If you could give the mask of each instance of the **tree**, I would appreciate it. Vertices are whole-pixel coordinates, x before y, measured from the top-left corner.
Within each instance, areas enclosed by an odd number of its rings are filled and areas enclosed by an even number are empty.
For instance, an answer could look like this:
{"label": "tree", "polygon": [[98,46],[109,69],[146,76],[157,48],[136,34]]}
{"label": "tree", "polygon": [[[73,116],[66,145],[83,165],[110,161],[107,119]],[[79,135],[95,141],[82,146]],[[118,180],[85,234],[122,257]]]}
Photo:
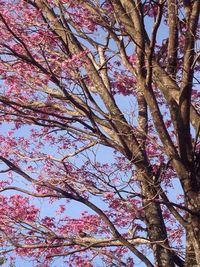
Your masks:
{"label": "tree", "polygon": [[[2,133],[1,137],[1,191],[0,228],[1,258],[3,263],[6,259],[13,264],[16,258],[28,258],[42,266],[52,266],[54,259],[60,258],[70,266],[134,266],[134,262],[140,260],[141,266],[153,267],[186,266],[200,266],[200,150],[199,138],[200,126],[198,97],[200,64],[198,46],[198,22],[200,7],[200,0],[158,0],[152,1],[124,0],[88,1],[76,0],[23,0],[7,1],[1,0],[0,13],[1,38],[0,43],[0,62],[1,84],[0,104]],[[82,211],[76,218],[71,214],[71,208],[75,213],[77,208]],[[40,198],[44,201],[45,208],[41,207]]]}

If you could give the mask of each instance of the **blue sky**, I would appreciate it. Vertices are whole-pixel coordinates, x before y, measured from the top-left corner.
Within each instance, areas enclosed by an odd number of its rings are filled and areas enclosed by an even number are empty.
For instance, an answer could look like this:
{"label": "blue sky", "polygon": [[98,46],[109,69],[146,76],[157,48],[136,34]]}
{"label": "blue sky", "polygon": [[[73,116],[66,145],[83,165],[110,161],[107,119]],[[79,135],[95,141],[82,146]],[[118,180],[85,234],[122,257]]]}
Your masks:
{"label": "blue sky", "polygon": [[[59,205],[63,203],[61,200],[60,203],[48,204],[46,201],[33,199],[33,203],[39,206],[43,215],[51,216],[54,215]],[[134,108],[137,110],[136,104],[128,97],[116,96],[116,101],[120,108],[125,114],[130,108]],[[111,163],[113,155],[112,150],[101,146],[99,146],[97,152],[97,158],[100,162],[105,163]],[[67,213],[71,216],[77,218],[83,210],[87,209],[86,207],[79,203],[73,201],[69,204],[67,204]],[[158,41],[162,43],[162,40],[166,38],[167,34],[167,28],[163,23],[162,26],[159,30],[158,35]],[[174,184],[175,190],[171,190],[170,196],[172,200],[175,200],[174,192],[178,194],[182,192],[179,182],[175,180]],[[13,127],[7,123],[2,123],[1,128],[2,134],[7,135],[8,131]],[[15,267],[23,267],[21,266],[28,267],[33,266],[32,263],[27,262],[23,260],[18,260]],[[29,127],[23,127],[18,134],[24,136],[28,135]],[[151,32],[152,26],[150,20],[151,19],[147,19],[146,24],[149,32]],[[135,266],[139,266],[141,267],[146,266],[139,261]],[[54,265],[57,266],[62,266],[59,259]],[[48,148],[49,152],[56,153],[52,148]],[[5,194],[9,195],[14,192],[6,192]],[[102,206],[102,204],[99,200],[98,206]],[[5,263],[3,267],[8,267],[7,263]],[[133,119],[135,124],[137,119]],[[130,55],[132,52],[130,48]],[[76,164],[79,164],[78,160]],[[2,178],[2,173],[1,176]]]}

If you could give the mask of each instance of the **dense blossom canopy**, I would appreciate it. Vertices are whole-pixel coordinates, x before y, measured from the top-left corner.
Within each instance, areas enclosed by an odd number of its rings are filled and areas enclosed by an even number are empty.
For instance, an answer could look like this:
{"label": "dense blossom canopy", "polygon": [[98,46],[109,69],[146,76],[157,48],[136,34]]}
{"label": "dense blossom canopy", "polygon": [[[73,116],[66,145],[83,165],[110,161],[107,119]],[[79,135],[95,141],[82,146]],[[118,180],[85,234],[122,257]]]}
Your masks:
{"label": "dense blossom canopy", "polygon": [[29,261],[31,266],[81,266],[128,266],[167,267],[184,266],[191,267],[200,266],[200,146],[199,139],[200,127],[199,82],[200,60],[198,23],[200,8],[200,0],[85,0],[0,0],[0,128],[0,178],[0,265],[5,263],[12,267],[21,262]]}

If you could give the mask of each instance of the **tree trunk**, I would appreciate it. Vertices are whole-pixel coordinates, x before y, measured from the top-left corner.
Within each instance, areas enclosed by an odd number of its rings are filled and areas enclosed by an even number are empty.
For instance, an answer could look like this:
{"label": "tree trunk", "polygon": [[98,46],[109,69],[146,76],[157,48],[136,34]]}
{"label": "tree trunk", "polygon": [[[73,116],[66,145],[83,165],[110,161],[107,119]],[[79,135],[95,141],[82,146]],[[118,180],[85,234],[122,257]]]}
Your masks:
{"label": "tree trunk", "polygon": [[152,175],[148,173],[148,175],[144,175],[144,170],[143,172],[143,178],[141,182],[141,187],[142,193],[145,197],[143,203],[145,211],[145,218],[148,230],[148,234],[151,242],[155,260],[155,266],[162,267],[171,267],[175,266],[174,264],[173,257],[173,253],[171,253],[170,249],[167,249],[169,246],[167,238],[167,234],[166,229],[163,218],[161,209],[159,204],[151,201],[156,198],[157,192],[152,184],[152,181],[148,181],[150,180],[146,178],[148,177],[152,177]]}
{"label": "tree trunk", "polygon": [[[193,214],[189,214],[186,218],[188,223],[188,226],[186,230],[186,252],[185,267],[187,266],[192,267],[200,266],[200,196],[198,192],[199,190],[199,186],[196,182],[193,188],[193,193],[194,197],[188,200],[186,204],[187,208],[191,210],[192,210]],[[196,176],[195,179],[197,181],[198,176]]]}
{"label": "tree trunk", "polygon": [[199,267],[200,265],[200,252],[199,248],[200,240],[197,240],[192,233],[187,233],[186,236],[186,255],[185,262],[184,266],[187,267]]}

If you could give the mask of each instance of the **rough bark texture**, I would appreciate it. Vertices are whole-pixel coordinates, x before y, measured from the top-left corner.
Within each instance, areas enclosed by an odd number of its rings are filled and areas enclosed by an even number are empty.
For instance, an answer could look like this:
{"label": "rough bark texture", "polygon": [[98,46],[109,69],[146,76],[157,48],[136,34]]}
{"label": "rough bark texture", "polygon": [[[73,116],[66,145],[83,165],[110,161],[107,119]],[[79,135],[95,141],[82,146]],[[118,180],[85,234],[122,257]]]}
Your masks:
{"label": "rough bark texture", "polygon": [[[90,1],[80,1],[81,5],[92,13],[95,18],[95,23],[107,32],[106,42],[100,44],[79,28],[69,17],[65,16],[67,9],[62,2],[56,3],[54,8],[48,0],[24,1],[33,8],[41,12],[44,25],[55,36],[63,50],[63,54],[69,60],[74,56],[85,52],[85,44],[83,40],[87,40],[96,52],[86,54],[80,70],[71,70],[72,77],[80,89],[80,94],[66,89],[62,82],[48,64],[48,59],[45,69],[39,59],[33,57],[28,45],[24,43],[23,38],[15,34],[4,16],[0,14],[0,19],[9,35],[23,46],[23,51],[19,51],[6,43],[2,43],[2,62],[7,55],[31,66],[41,73],[49,76],[52,84],[59,88],[57,92],[49,88],[42,88],[41,92],[46,94],[51,98],[62,100],[65,104],[63,108],[58,105],[51,107],[62,114],[64,123],[60,123],[55,120],[47,120],[50,126],[60,129],[89,141],[107,146],[121,153],[134,167],[141,192],[140,196],[145,213],[144,218],[147,234],[146,240],[137,238],[131,240],[120,233],[105,213],[92,203],[78,193],[69,184],[67,193],[56,185],[46,183],[47,187],[56,192],[62,197],[69,198],[84,204],[95,212],[110,230],[113,239],[94,240],[88,236],[81,243],[78,237],[68,241],[71,247],[81,245],[85,250],[99,247],[120,246],[126,247],[148,266],[167,267],[183,266],[188,267],[200,266],[200,152],[198,148],[200,121],[200,116],[197,109],[192,105],[192,93],[195,70],[195,64],[199,57],[195,49],[200,8],[200,0],[178,1],[174,0],[162,1],[151,1],[155,9],[154,22],[151,34],[147,31],[146,13],[144,1],[122,0],[109,0],[112,12],[112,19],[105,18],[100,4],[96,5]],[[135,78],[136,98],[138,111],[137,122],[137,132],[133,128],[126,115],[122,113],[112,92],[111,77],[109,73],[109,43],[110,39],[114,43],[116,53],[131,76]],[[7,108],[13,108],[9,115],[24,119],[36,125],[45,125],[46,121],[42,116],[51,115],[49,111],[45,111],[40,118],[29,115],[29,111],[37,115],[42,107],[50,108],[46,103],[27,103],[10,99],[2,94],[0,100],[3,106],[2,111],[7,115]],[[184,260],[170,242],[170,238],[162,204],[166,207],[184,229],[186,236],[186,246]],[[162,187],[162,174],[170,167],[179,180],[184,194],[184,205],[177,205],[168,199]],[[165,164],[155,164],[154,168],[147,151],[149,123],[151,119],[158,137],[157,141],[160,145],[165,156]],[[38,184],[31,177],[1,155],[0,160],[12,170],[33,184]],[[163,19],[167,20],[169,32],[166,42],[157,49],[158,30],[162,27]],[[137,243],[149,245],[155,259],[153,263],[136,248]],[[174,136],[171,135],[164,118],[162,105],[169,111],[168,116],[172,123]],[[185,31],[183,48],[178,49],[182,26]],[[183,6],[185,16],[181,21],[178,17],[180,1]],[[134,64],[130,63],[128,52],[130,48],[137,59]],[[159,103],[159,93],[164,103]],[[180,49],[182,58],[177,57]],[[24,248],[16,243],[15,247]],[[65,116],[71,117],[68,122]],[[56,119],[60,119],[61,115],[57,115]],[[77,127],[76,123],[80,123],[81,127]],[[195,137],[191,137],[195,130]],[[24,189],[20,191],[26,193]]]}

